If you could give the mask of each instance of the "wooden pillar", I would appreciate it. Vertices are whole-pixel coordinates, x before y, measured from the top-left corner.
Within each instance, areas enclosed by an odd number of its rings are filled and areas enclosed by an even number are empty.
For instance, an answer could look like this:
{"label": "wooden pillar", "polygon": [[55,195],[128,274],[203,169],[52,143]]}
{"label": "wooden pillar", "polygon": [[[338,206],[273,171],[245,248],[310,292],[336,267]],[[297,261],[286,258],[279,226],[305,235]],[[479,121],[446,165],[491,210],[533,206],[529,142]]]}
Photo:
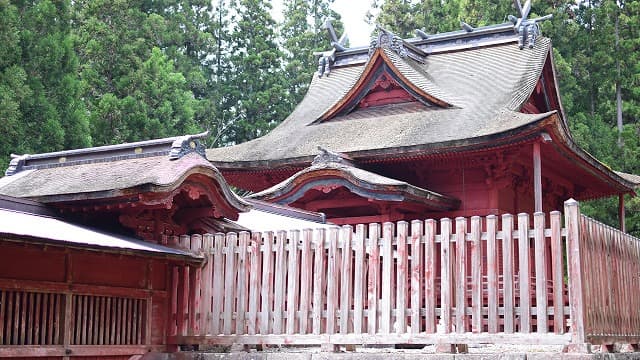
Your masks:
{"label": "wooden pillar", "polygon": [[534,180],[534,190],[535,208],[535,212],[543,212],[542,199],[542,189],[541,168],[541,164],[540,143],[536,141],[533,145],[533,158]]}
{"label": "wooden pillar", "polygon": [[67,250],[65,254],[65,281],[67,285],[67,290],[64,295],[65,300],[64,303],[64,307],[62,339],[62,343],[65,350],[65,356],[63,356],[63,360],[69,360],[71,352],[68,347],[71,346],[74,327],[73,310],[73,295],[70,290],[73,282],[73,266],[71,253]]}
{"label": "wooden pillar", "polygon": [[626,227],[625,218],[626,218],[624,202],[624,194],[619,194],[619,207],[618,211],[619,219],[619,228],[622,232],[626,232]]}

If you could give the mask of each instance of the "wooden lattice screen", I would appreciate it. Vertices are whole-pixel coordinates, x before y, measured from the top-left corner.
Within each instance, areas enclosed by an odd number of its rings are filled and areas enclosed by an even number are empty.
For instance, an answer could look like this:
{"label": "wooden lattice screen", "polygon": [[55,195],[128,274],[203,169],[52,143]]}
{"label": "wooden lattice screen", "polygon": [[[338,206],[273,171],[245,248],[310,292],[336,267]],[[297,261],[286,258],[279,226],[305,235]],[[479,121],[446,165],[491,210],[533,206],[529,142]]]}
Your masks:
{"label": "wooden lattice screen", "polygon": [[74,330],[71,345],[135,345],[143,343],[143,320],[144,300],[129,298],[80,295],[73,297]]}
{"label": "wooden lattice screen", "polygon": [[62,345],[61,327],[63,323],[62,318],[64,310],[64,294],[46,293],[4,290],[0,290],[0,345]]}
{"label": "wooden lattice screen", "polygon": [[72,327],[68,344],[73,345],[144,345],[144,328],[146,300],[142,299],[108,296],[81,295],[0,289],[0,345],[63,345],[66,300],[71,299],[70,323]]}

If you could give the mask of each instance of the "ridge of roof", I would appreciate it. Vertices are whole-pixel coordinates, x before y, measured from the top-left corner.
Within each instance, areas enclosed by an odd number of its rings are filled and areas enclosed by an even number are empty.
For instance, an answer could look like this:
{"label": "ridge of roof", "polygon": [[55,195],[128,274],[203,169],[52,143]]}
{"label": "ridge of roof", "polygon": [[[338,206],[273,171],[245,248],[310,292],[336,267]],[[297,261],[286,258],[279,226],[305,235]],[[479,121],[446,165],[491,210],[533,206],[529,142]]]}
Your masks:
{"label": "ridge of roof", "polygon": [[168,155],[170,159],[175,160],[191,152],[197,153],[205,158],[205,147],[200,140],[208,135],[208,131],[199,134],[179,136],[166,138],[127,143],[61,151],[37,154],[11,155],[12,159],[8,168],[5,173],[6,176],[12,176],[22,171],[28,170],[67,166],[100,162],[108,162],[129,159]]}
{"label": "ridge of roof", "polygon": [[[511,43],[517,43],[518,39],[518,34],[514,32],[513,23],[509,22],[505,23],[474,28],[473,31],[460,30],[430,35],[426,38],[413,38],[401,39],[407,45],[418,49],[423,53],[427,55],[435,54],[452,51],[456,51],[473,48]],[[335,53],[335,60],[332,67],[337,68],[345,66],[350,66],[367,62],[369,56],[370,46],[359,46]]]}

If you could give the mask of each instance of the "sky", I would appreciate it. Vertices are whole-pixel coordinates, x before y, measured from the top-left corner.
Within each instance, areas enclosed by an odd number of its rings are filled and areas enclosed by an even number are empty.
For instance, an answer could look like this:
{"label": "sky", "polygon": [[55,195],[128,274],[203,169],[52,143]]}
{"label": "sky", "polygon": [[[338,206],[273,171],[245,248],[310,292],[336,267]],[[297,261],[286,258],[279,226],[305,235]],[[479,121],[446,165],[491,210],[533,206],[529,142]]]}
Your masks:
{"label": "sky", "polygon": [[[368,46],[370,42],[370,34],[374,27],[369,25],[365,21],[365,15],[371,6],[372,0],[335,0],[331,8],[335,11],[340,14],[349,38],[349,43],[351,47],[360,46]],[[272,0],[274,18],[278,21],[282,20],[282,0]],[[342,34],[338,34],[340,37]]]}

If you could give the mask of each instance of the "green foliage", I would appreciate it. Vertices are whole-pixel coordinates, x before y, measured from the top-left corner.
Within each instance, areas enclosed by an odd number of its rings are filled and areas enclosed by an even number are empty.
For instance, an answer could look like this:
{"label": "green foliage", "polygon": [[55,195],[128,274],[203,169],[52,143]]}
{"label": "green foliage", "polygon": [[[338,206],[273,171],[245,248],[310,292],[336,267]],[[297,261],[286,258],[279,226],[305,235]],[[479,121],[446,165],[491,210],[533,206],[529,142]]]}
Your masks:
{"label": "green foliage", "polygon": [[74,38],[71,30],[70,1],[14,1],[1,0],[0,5],[0,88],[0,130],[3,135],[3,140],[0,144],[0,168],[5,169],[9,160],[9,153],[39,152],[60,150],[64,148],[88,146],[91,142],[86,111],[81,96],[81,83],[77,75],[78,62],[74,49]]}
{"label": "green foliage", "polygon": [[284,53],[278,47],[274,21],[270,14],[271,6],[267,0],[233,0],[231,5],[236,11],[231,17],[232,28],[230,33],[227,71],[224,74],[224,95],[222,106],[229,119],[233,120],[229,125],[229,130],[223,137],[224,142],[237,143],[246,141],[265,134],[288,114],[289,107],[283,99],[287,98],[287,84],[284,77],[282,58]]}
{"label": "green foliage", "polygon": [[380,7],[381,12],[378,18],[378,22],[399,36],[408,37],[413,37],[415,29],[420,29],[428,33],[438,33],[459,30],[461,20],[474,27],[500,23],[506,21],[506,15],[516,13],[511,1],[475,0],[455,0],[451,1],[431,0],[416,1],[402,0],[386,0]]}
{"label": "green foliage", "polygon": [[[199,59],[203,57],[203,53],[186,45],[200,41],[208,44],[206,34],[201,36],[190,27],[184,26],[184,21],[194,8],[188,7],[188,12],[176,4],[172,7],[165,2],[161,8],[149,7],[146,1],[106,0],[77,1],[76,7],[79,26],[77,32],[79,39],[78,51],[82,61],[81,76],[86,84],[85,97],[90,114],[92,133],[95,145],[118,143],[189,133],[199,131],[194,119],[199,104],[193,93],[205,87],[204,77],[200,70]],[[182,73],[176,65],[176,61],[181,65]],[[152,6],[161,6],[155,2]]]}
{"label": "green foliage", "polygon": [[[315,52],[329,50],[329,44],[327,32],[322,27],[324,20],[328,18],[339,20],[340,16],[329,8],[333,0],[326,1],[314,0],[285,0],[284,21],[281,25],[281,37],[284,41],[285,57],[285,79],[288,83],[289,96],[285,99],[289,102],[288,106],[291,110],[303,97],[306,92],[309,83],[317,67],[317,57],[312,54]],[[339,37],[342,33],[342,26],[338,21],[333,22]]]}

